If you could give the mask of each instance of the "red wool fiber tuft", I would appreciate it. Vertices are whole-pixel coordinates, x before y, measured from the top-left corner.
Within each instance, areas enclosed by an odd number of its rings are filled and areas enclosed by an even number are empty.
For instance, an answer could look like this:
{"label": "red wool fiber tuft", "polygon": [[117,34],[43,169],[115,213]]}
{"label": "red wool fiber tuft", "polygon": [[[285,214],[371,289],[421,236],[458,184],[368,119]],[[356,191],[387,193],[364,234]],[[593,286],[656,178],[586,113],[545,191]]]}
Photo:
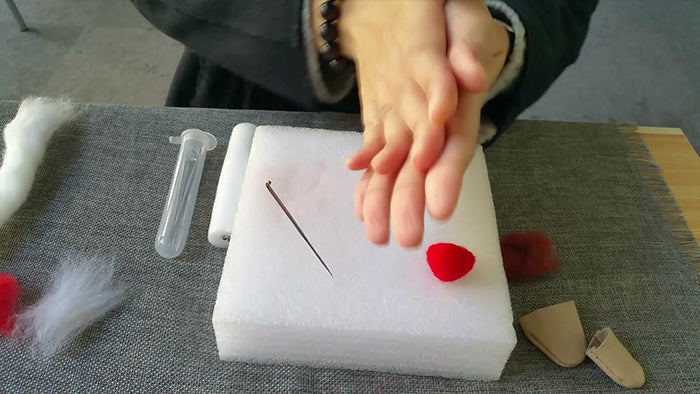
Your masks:
{"label": "red wool fiber tuft", "polygon": [[509,281],[526,281],[550,273],[559,269],[560,262],[553,254],[553,249],[552,242],[546,234],[541,232],[526,232],[522,233],[513,233],[505,235],[501,240],[501,249],[506,275]]}
{"label": "red wool fiber tuft", "polygon": [[436,278],[445,282],[449,282],[457,280],[461,278],[471,271],[475,263],[475,256],[467,249],[461,246],[450,243],[437,243],[430,246],[427,251],[427,260],[431,270]]}
{"label": "red wool fiber tuft", "polygon": [[0,335],[9,336],[13,330],[14,326],[17,304],[20,293],[19,286],[14,276],[9,274],[0,272]]}

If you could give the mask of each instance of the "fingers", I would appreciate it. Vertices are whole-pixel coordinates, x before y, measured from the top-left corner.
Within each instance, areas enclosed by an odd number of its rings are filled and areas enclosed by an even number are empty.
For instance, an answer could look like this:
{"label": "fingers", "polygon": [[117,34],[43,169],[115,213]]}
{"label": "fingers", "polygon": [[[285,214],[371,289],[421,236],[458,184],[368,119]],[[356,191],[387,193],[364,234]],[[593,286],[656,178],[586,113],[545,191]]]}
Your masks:
{"label": "fingers", "polygon": [[369,178],[366,190],[364,193],[364,198],[362,214],[365,227],[365,233],[368,240],[376,244],[385,244],[389,241],[390,231],[389,227],[390,205],[392,190],[394,186],[395,176],[394,174],[385,175],[374,172]]}
{"label": "fingers", "polygon": [[360,98],[362,114],[363,134],[363,146],[346,160],[346,167],[351,170],[359,170],[368,168],[371,161],[375,156],[384,146],[383,123],[383,119],[374,99],[365,92],[360,84]]}
{"label": "fingers", "polygon": [[486,89],[487,81],[486,71],[477,57],[470,47],[465,42],[457,42],[449,48],[449,60],[454,72],[459,88],[470,93],[481,93]]}
{"label": "fingers", "polygon": [[385,175],[377,173],[370,168],[363,174],[355,190],[355,213],[364,223],[366,236],[369,241],[379,245],[388,243],[390,235],[390,224],[394,230],[396,242],[405,247],[413,247],[419,245],[422,239],[424,227],[425,193],[424,195],[425,175],[411,164],[411,161],[406,161],[397,175],[393,174]]}
{"label": "fingers", "polygon": [[427,98],[428,108],[428,117],[430,121],[440,124],[446,122],[454,112],[456,108],[458,96],[458,92],[456,82],[451,69],[444,52],[430,51],[426,50],[421,52],[412,59],[410,63],[415,80],[424,92]]}
{"label": "fingers", "polygon": [[444,126],[442,126],[430,123],[419,127],[415,135],[415,140],[414,144],[416,153],[413,157],[412,163],[416,166],[418,170],[425,172],[434,164],[442,152],[444,145],[445,137]]}
{"label": "fingers", "polygon": [[394,231],[394,237],[397,243],[404,247],[414,247],[419,245],[422,239],[424,227],[425,194],[424,190],[425,184],[425,175],[414,166],[411,160],[407,160],[401,169],[396,179],[391,200],[391,224]]}
{"label": "fingers", "polygon": [[413,161],[420,171],[426,171],[437,159],[442,151],[444,140],[444,126],[430,121],[427,117],[427,104],[424,93],[416,83],[407,88],[405,93],[401,96],[401,109],[408,126],[412,131],[413,135],[413,145],[411,149],[415,152]]}
{"label": "fingers", "polygon": [[358,218],[362,221],[364,217],[363,214],[365,194],[371,177],[373,173],[372,169],[367,169],[362,175],[355,189],[354,200],[355,213]]}
{"label": "fingers", "polygon": [[427,209],[430,215],[438,219],[447,219],[453,212],[458,200],[462,185],[463,175],[472,159],[476,148],[482,100],[482,95],[464,94],[460,98],[457,113],[447,124],[447,136],[443,153],[427,174],[425,184]]}
{"label": "fingers", "polygon": [[386,141],[383,149],[372,159],[371,164],[376,173],[385,174],[397,172],[403,164],[412,144],[413,138],[410,130],[403,119],[394,110],[388,114],[384,123],[384,133]]}
{"label": "fingers", "polygon": [[383,148],[384,144],[383,127],[381,123],[379,124],[375,124],[368,127],[366,126],[363,133],[364,141],[362,147],[347,159],[346,164],[347,168],[354,171],[368,168],[372,160],[376,155]]}

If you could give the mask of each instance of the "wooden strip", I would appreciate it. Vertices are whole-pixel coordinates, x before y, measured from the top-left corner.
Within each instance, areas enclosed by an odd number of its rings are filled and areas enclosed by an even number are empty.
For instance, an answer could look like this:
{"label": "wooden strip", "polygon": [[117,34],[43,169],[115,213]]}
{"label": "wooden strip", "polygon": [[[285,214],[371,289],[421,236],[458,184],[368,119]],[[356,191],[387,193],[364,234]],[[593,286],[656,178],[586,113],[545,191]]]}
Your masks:
{"label": "wooden strip", "polygon": [[651,127],[639,126],[636,131],[637,133],[644,134],[661,134],[680,135],[684,135],[683,131],[679,128],[657,127]]}
{"label": "wooden strip", "polygon": [[[696,240],[700,245],[700,159],[680,129],[641,127],[640,135],[648,147],[654,160],[658,164],[667,183],[688,225]],[[671,131],[678,130],[680,134]]]}

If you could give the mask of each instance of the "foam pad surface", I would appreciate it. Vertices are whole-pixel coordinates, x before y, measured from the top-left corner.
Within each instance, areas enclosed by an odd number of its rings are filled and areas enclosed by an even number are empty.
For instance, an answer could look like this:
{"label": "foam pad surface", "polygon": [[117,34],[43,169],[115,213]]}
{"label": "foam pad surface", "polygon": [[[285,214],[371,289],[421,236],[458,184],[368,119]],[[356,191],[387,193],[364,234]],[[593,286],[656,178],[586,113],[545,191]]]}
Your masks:
{"label": "foam pad surface", "polygon": [[[383,370],[407,373],[490,380],[498,378],[516,341],[508,290],[501,257],[495,216],[483,152],[480,147],[464,178],[464,185],[456,211],[450,221],[438,222],[426,217],[424,242],[418,249],[406,250],[393,243],[379,248],[366,240],[363,225],[354,215],[353,192],[360,175],[344,168],[344,160],[362,144],[362,134],[279,127],[257,127],[241,191],[232,238],[224,265],[213,318],[220,358],[226,360],[300,363],[320,366]],[[441,282],[433,276],[426,261],[426,250],[432,243],[449,242],[467,247],[476,257],[475,267],[467,276],[450,283]],[[333,277],[328,274],[266,189],[265,184],[268,180],[332,271]]]}

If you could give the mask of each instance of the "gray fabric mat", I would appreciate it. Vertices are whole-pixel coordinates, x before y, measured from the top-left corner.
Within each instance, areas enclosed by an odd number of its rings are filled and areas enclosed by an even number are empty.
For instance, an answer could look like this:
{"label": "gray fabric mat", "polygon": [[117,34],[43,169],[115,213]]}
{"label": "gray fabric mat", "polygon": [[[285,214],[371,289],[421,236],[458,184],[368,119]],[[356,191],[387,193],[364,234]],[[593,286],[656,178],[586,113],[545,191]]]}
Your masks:
{"label": "gray fabric mat", "polygon": [[[0,231],[0,270],[15,274],[27,293],[25,303],[34,301],[61,259],[76,253],[117,257],[118,277],[131,286],[130,297],[123,305],[90,328],[58,356],[46,361],[32,355],[26,347],[0,340],[0,392],[108,392],[353,391],[428,391],[587,392],[620,389],[589,360],[574,369],[559,368],[531,345],[518,328],[519,341],[499,382],[475,382],[374,372],[220,362],[210,321],[225,251],[208,245],[206,234],[217,182],[231,128],[237,123],[280,124],[357,130],[357,118],[345,115],[122,107],[87,105],[80,116],[52,139],[28,201]],[[693,270],[677,244],[632,155],[630,141],[613,125],[519,122],[486,153],[501,233],[541,229],[551,236],[563,264],[558,273],[527,283],[510,286],[515,318],[537,308],[572,299],[576,301],[587,337],[609,325],[647,371],[647,390],[661,392],[700,392],[700,291]],[[155,253],[153,244],[178,149],[166,139],[190,127],[205,129],[218,137],[221,146],[208,155],[190,236],[184,253],[175,260],[164,260]],[[18,103],[0,101],[0,124],[13,118]]]}

